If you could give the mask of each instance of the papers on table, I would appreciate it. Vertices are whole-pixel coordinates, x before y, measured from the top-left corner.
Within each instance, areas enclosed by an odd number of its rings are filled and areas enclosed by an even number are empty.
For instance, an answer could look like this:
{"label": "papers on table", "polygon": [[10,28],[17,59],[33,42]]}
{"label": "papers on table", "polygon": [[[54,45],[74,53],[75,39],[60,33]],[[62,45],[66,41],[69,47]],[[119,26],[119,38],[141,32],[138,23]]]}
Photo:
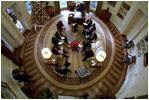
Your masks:
{"label": "papers on table", "polygon": [[66,37],[61,37],[62,40],[66,39],[64,38]]}
{"label": "papers on table", "polygon": [[86,26],[89,24],[86,23],[82,23]]}
{"label": "papers on table", "polygon": [[55,59],[54,58],[50,61],[55,62]]}
{"label": "papers on table", "polygon": [[74,23],[72,25],[74,26],[78,23]]}
{"label": "papers on table", "polygon": [[91,60],[92,67],[93,66],[96,64],[95,60]]}
{"label": "papers on table", "polygon": [[64,43],[62,42],[58,42],[58,45],[62,45]]}
{"label": "papers on table", "polygon": [[61,50],[63,50],[63,47],[60,47]]}
{"label": "papers on table", "polygon": [[81,48],[83,46],[80,44],[77,46]]}

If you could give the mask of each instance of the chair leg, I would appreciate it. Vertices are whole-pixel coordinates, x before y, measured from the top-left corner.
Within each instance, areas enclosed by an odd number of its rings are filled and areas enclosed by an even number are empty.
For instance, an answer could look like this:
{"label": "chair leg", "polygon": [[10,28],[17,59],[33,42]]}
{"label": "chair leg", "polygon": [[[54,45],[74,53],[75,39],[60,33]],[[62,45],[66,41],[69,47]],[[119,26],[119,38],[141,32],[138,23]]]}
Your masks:
{"label": "chair leg", "polygon": [[80,79],[80,84],[81,82],[81,77]]}
{"label": "chair leg", "polygon": [[64,82],[66,79],[66,77],[64,77]]}

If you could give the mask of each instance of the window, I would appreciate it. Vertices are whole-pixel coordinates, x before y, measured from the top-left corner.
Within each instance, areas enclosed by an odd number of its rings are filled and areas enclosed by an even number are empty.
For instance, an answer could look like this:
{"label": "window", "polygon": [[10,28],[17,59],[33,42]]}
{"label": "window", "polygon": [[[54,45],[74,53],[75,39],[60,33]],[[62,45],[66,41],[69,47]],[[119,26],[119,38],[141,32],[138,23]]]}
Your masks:
{"label": "window", "polygon": [[83,3],[83,1],[76,1],[74,2],[78,5],[81,3]]}
{"label": "window", "polygon": [[60,8],[62,8],[67,7],[67,1],[60,1]]}
{"label": "window", "polygon": [[3,41],[5,46],[11,51],[12,51],[12,47],[8,44],[6,40],[4,40],[1,36],[1,38]]}
{"label": "window", "polygon": [[27,8],[29,14],[31,15],[32,11],[31,9],[31,5],[30,1],[26,1],[25,4]]}
{"label": "window", "polygon": [[99,1],[91,1],[90,8],[90,9],[95,10],[96,10],[96,9],[98,2]]}
{"label": "window", "polygon": [[6,11],[10,17],[11,19],[19,30],[21,32],[23,32],[24,28],[21,23],[18,19],[17,17],[11,8],[8,8]]}

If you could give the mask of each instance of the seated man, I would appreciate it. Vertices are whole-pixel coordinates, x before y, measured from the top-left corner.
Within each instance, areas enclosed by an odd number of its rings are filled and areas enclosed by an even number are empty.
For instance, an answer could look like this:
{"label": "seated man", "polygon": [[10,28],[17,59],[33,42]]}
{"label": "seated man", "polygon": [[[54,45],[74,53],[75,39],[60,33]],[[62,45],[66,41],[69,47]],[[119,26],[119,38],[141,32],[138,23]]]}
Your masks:
{"label": "seated man", "polygon": [[60,40],[64,40],[66,44],[67,42],[68,44],[68,41],[66,35],[61,33],[62,32],[56,32],[55,35],[56,38]]}
{"label": "seated man", "polygon": [[55,45],[60,46],[64,43],[62,42],[58,39],[54,37],[52,37],[52,43]]}
{"label": "seated man", "polygon": [[62,56],[69,57],[65,54],[67,53],[69,53],[64,50],[64,49],[57,46],[55,46],[52,48],[52,52],[56,55],[64,55]]}
{"label": "seated man", "polygon": [[56,69],[55,70],[60,73],[64,75],[69,71],[71,70],[68,69],[68,65],[69,67],[71,63],[70,64],[67,60],[67,57],[65,63],[62,67],[56,67]]}
{"label": "seated man", "polygon": [[84,61],[88,58],[95,56],[94,55],[93,51],[88,47],[87,47],[84,52],[85,57],[84,58],[82,61]]}
{"label": "seated man", "polygon": [[128,64],[128,65],[133,63],[136,62],[136,56],[129,55],[125,56],[127,55],[123,56],[123,62]]}
{"label": "seated man", "polygon": [[57,30],[61,32],[62,31],[64,26],[62,21],[61,20],[55,25],[57,26]]}
{"label": "seated man", "polygon": [[62,36],[62,33],[60,32],[56,32],[55,35],[56,38],[60,40],[61,40]]}
{"label": "seated man", "polygon": [[63,65],[62,67],[56,67],[55,70],[59,73],[63,74],[64,75],[68,72],[70,71],[67,67]]}
{"label": "seated man", "polygon": [[90,34],[96,30],[95,22],[89,29],[86,34],[88,35],[92,35]]}
{"label": "seated man", "polygon": [[97,35],[96,32],[92,32],[91,35],[88,35],[90,36],[86,39],[92,42],[97,39]]}
{"label": "seated man", "polygon": [[72,22],[72,30],[73,28],[75,33],[76,32],[78,28],[78,22],[76,18],[74,18]]}
{"label": "seated man", "polygon": [[30,80],[33,76],[27,74],[25,70],[23,71],[22,71],[19,69],[14,69],[12,73],[14,79],[19,81],[20,82],[32,82],[34,81]]}
{"label": "seated man", "polygon": [[91,44],[90,41],[86,40],[84,40],[82,44],[83,44],[82,52],[84,52],[84,51],[87,47],[91,48]]}
{"label": "seated man", "polygon": [[92,18],[90,18],[84,23],[84,27],[85,29],[90,28],[90,27],[92,24]]}
{"label": "seated man", "polygon": [[125,48],[129,49],[130,48],[134,46],[134,42],[131,40],[132,41],[122,42],[122,47]]}

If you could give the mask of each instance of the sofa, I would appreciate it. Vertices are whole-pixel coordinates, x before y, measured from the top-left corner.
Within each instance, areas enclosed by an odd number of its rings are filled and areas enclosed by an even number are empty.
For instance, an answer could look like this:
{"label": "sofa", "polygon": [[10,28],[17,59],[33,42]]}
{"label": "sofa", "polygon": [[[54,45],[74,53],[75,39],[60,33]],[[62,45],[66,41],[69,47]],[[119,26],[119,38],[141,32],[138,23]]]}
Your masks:
{"label": "sofa", "polygon": [[76,72],[79,78],[82,78],[87,77],[91,74],[93,74],[85,67],[83,66],[81,67],[77,69],[76,68]]}

